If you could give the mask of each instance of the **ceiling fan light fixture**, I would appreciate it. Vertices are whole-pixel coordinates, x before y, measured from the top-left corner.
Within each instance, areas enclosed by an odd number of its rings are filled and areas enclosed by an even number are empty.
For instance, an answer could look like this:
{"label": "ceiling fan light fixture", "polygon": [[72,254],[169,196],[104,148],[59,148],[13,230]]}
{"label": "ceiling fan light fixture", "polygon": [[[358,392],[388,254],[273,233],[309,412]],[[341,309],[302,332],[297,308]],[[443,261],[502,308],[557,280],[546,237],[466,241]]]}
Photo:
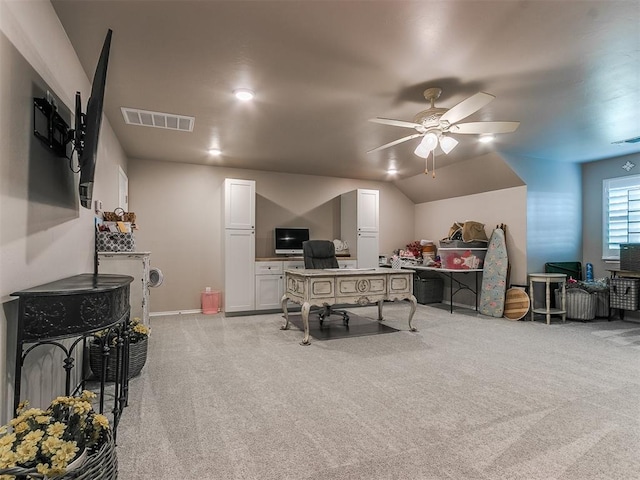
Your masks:
{"label": "ceiling fan light fixture", "polygon": [[253,99],[255,95],[255,94],[252,90],[244,88],[238,88],[240,89],[235,89],[233,92],[236,98],[242,101],[248,101]]}
{"label": "ceiling fan light fixture", "polygon": [[448,154],[456,147],[459,142],[455,139],[452,137],[443,135],[440,139],[440,146],[444,153]]}
{"label": "ceiling fan light fixture", "polygon": [[209,154],[214,156],[218,156],[222,153],[220,149],[216,148],[210,148],[208,151]]}
{"label": "ceiling fan light fixture", "polygon": [[437,147],[438,143],[438,139],[435,133],[431,132],[425,134],[422,140],[413,153],[422,158],[427,158],[432,151]]}
{"label": "ceiling fan light fixture", "polygon": [[495,136],[491,134],[484,134],[479,137],[479,141],[482,143],[491,143],[495,138]]}

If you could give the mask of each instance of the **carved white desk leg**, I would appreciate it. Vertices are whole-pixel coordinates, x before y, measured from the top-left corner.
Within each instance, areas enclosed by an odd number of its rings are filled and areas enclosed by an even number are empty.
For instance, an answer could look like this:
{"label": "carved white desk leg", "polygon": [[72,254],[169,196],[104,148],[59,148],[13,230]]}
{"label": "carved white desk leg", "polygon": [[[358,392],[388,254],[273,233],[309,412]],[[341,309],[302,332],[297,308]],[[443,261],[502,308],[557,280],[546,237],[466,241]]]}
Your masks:
{"label": "carved white desk leg", "polygon": [[378,320],[379,322],[383,321],[382,309],[383,307],[383,300],[380,300],[377,305],[378,305]]}
{"label": "carved white desk leg", "polygon": [[287,295],[286,294],[282,296],[281,302],[281,306],[284,314],[285,322],[281,327],[282,330],[287,330],[289,327],[289,322],[287,305],[288,299]]}
{"label": "carved white desk leg", "polygon": [[304,328],[304,338],[300,345],[310,345],[309,338],[309,323],[308,319],[310,310],[310,306],[309,302],[303,302],[301,309],[301,314],[303,322]]}
{"label": "carved white desk leg", "polygon": [[416,332],[417,328],[413,327],[412,322],[413,317],[415,312],[417,308],[417,300],[415,296],[411,295],[408,300],[411,302],[411,308],[408,321],[409,325],[411,331]]}

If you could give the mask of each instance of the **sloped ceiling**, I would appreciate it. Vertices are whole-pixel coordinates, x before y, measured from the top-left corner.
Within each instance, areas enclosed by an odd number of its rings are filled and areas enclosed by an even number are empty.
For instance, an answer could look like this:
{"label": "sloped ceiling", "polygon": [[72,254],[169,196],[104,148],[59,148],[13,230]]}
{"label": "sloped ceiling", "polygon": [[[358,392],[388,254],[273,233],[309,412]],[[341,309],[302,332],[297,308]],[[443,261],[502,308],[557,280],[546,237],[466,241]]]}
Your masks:
{"label": "sloped ceiling", "polygon": [[[424,161],[413,154],[418,139],[369,155],[366,151],[408,134],[412,130],[370,123],[367,119],[378,116],[408,120],[428,106],[421,93],[434,85],[444,91],[435,105],[449,108],[478,91],[492,93],[497,99],[470,117],[468,121],[515,120],[522,122],[516,133],[500,135],[491,146],[479,144],[473,135],[459,136],[460,144],[448,157],[440,153],[436,160],[444,178],[445,166],[478,158],[478,164],[497,169],[495,152],[562,162],[582,162],[640,152],[640,144],[615,145],[611,143],[640,135],[640,1],[397,1],[109,1],[55,0],[51,1],[90,79],[107,29],[114,29],[104,110],[128,157],[284,172],[389,181],[438,189],[437,183],[423,175]],[[124,124],[121,106],[196,117],[193,134]],[[231,93],[237,87],[249,87],[257,92],[253,103],[238,103]],[[508,186],[514,180],[511,176],[487,174],[487,178],[503,178]],[[209,147],[219,147],[223,153],[217,157],[207,154]],[[391,164],[399,170],[396,177],[385,173]]]}

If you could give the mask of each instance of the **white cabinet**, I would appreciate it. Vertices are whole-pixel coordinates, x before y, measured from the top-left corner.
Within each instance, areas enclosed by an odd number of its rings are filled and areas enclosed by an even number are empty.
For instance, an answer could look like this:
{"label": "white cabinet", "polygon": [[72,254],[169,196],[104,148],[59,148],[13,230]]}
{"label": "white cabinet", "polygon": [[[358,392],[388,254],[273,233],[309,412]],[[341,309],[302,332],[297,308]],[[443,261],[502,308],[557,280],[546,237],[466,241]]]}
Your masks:
{"label": "white cabinet", "polygon": [[150,252],[99,252],[98,255],[99,264],[98,273],[128,275],[133,277],[134,279],[130,286],[130,318],[139,318],[145,325],[149,325],[149,286],[150,256]]}
{"label": "white cabinet", "polygon": [[357,268],[369,268],[378,266],[379,244],[379,190],[358,189],[341,195],[341,239],[348,242],[351,256],[357,257]]}
{"label": "white cabinet", "polygon": [[278,261],[255,262],[255,309],[260,310],[281,309],[281,300],[284,293],[284,285],[283,262]]}
{"label": "white cabinet", "polygon": [[225,229],[255,229],[255,181],[234,179],[225,179]]}
{"label": "white cabinet", "polygon": [[225,179],[224,192],[224,214],[225,221],[224,244],[224,296],[223,303],[225,312],[238,312],[251,311],[255,309],[255,284],[254,280],[255,244],[255,182],[250,180]]}

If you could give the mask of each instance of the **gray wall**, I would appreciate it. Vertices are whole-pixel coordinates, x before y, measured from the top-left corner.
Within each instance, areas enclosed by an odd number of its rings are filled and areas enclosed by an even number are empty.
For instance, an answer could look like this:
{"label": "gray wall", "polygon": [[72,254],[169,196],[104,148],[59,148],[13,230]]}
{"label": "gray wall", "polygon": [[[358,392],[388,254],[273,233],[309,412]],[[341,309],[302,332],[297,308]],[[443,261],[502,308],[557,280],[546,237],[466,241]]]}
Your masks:
{"label": "gray wall", "polygon": [[151,252],[151,265],[161,269],[165,279],[163,285],[151,291],[150,304],[152,312],[190,311],[200,308],[200,294],[207,285],[216,290],[223,290],[223,281],[221,244],[223,223],[222,187],[225,177],[256,180],[256,257],[270,257],[274,255],[273,228],[280,225],[309,227],[313,238],[340,238],[340,195],[357,188],[379,189],[380,193],[380,253],[389,253],[414,239],[414,204],[392,184],[378,182],[233,169],[211,166],[131,159],[129,165],[130,210],[135,211],[140,229],[136,233],[136,246],[138,250]]}
{"label": "gray wall", "polygon": [[[82,91],[84,110],[89,96],[90,83],[49,2],[0,2],[0,13],[0,162],[0,292],[2,304],[0,315],[0,425],[12,416],[17,310],[17,301],[10,293],[58,279],[93,270],[94,234],[94,212],[78,206],[77,176],[69,173],[68,160],[45,156],[46,151],[38,141],[34,141],[32,121],[34,93],[50,87],[60,100],[61,109],[73,110],[75,91]],[[28,398],[33,406],[47,406],[52,398],[64,392],[64,378],[60,355],[47,346],[37,347],[27,358],[23,369],[22,398]],[[103,120],[99,147],[94,197],[103,200],[106,206],[116,206],[118,197],[118,166],[126,167],[126,158],[107,121]]]}
{"label": "gray wall", "polygon": [[[582,171],[583,189],[584,193],[582,202],[584,211],[582,231],[583,245],[583,254],[584,262],[591,262],[594,267],[594,274],[596,278],[608,276],[607,268],[612,266],[607,264],[602,260],[603,222],[603,188],[602,181],[606,179],[640,174],[640,154],[634,154],[605,160],[583,164]],[[637,165],[628,172],[621,167],[628,161]]]}
{"label": "gray wall", "polygon": [[582,182],[580,165],[558,162],[551,162],[538,159],[509,156],[504,158],[527,186],[527,273],[543,272],[545,262],[582,261]]}

